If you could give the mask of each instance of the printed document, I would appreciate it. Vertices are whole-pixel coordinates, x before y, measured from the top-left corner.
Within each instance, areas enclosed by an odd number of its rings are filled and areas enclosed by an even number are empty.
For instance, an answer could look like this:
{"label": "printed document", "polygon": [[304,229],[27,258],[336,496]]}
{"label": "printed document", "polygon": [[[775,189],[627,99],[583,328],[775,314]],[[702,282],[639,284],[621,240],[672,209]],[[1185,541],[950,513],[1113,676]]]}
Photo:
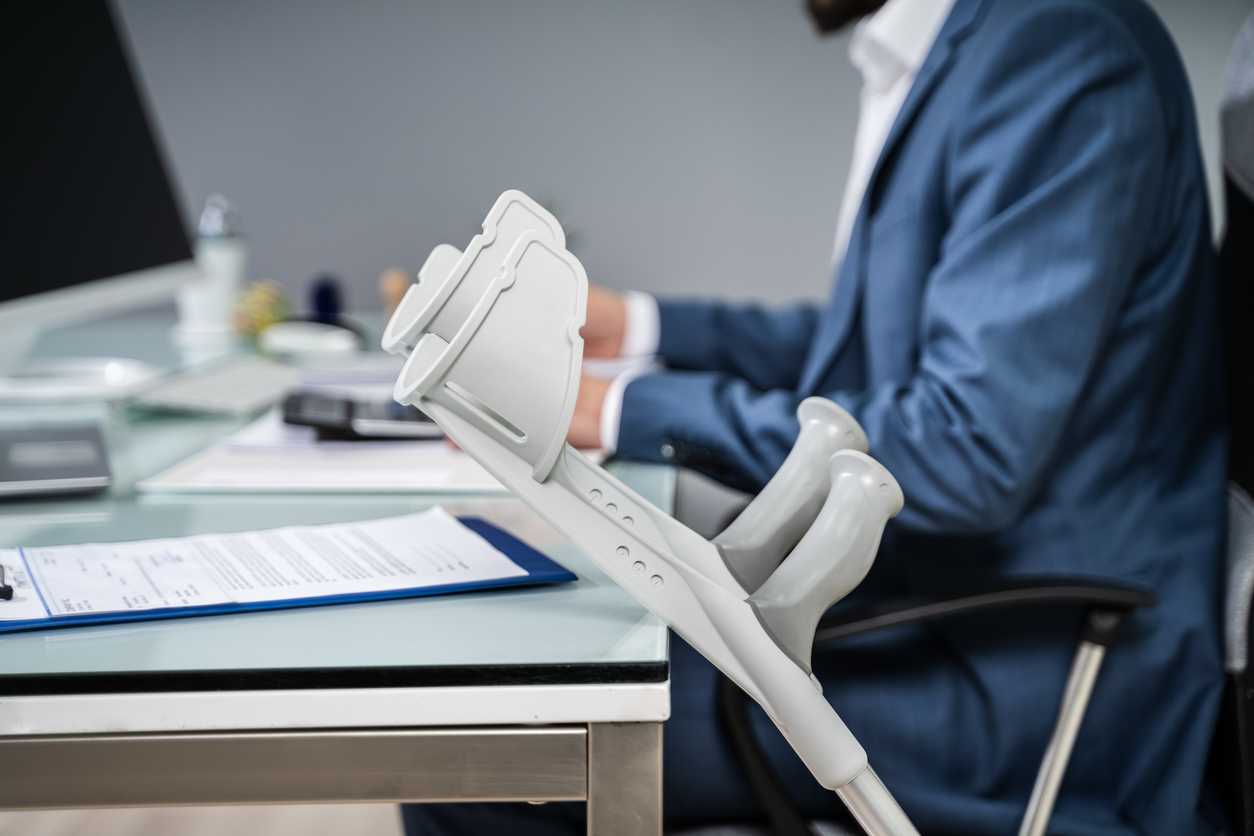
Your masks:
{"label": "printed document", "polygon": [[0,602],[0,620],[302,599],[479,582],[527,576],[527,571],[439,507],[426,512],[381,520],[131,542],[0,550],[0,560],[14,582],[14,600]]}
{"label": "printed document", "polygon": [[385,492],[504,493],[506,489],[467,454],[442,440],[397,441],[319,441],[315,428],[285,424],[281,412],[274,409],[230,437],[155,476],[141,481],[136,488],[145,493],[187,492],[196,493],[270,492],[301,493]]}

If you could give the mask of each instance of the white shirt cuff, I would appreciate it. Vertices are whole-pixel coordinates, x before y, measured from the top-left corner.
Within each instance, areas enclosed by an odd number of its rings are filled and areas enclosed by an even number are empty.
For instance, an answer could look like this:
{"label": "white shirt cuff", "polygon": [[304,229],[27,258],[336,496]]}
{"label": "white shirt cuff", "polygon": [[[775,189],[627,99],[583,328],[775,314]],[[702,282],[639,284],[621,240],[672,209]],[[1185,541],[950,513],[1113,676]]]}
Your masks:
{"label": "white shirt cuff", "polygon": [[655,362],[651,362],[617,375],[610,384],[602,403],[600,421],[600,439],[601,447],[605,455],[611,455],[616,451],[620,428],[625,390],[630,383],[639,377],[660,370],[661,366]]}
{"label": "white shirt cuff", "polygon": [[657,301],[651,294],[635,291],[627,291],[623,294],[626,312],[624,332],[619,358],[599,360],[585,360],[585,371],[600,377],[614,377],[602,403],[600,423],[600,440],[602,449],[606,455],[614,454],[617,447],[625,389],[636,378],[662,368],[655,359],[660,337],[660,315]]}
{"label": "white shirt cuff", "polygon": [[660,337],[660,317],[657,299],[650,294],[636,291],[625,291],[624,298],[626,313],[624,332],[620,353],[621,357],[650,356],[657,353]]}

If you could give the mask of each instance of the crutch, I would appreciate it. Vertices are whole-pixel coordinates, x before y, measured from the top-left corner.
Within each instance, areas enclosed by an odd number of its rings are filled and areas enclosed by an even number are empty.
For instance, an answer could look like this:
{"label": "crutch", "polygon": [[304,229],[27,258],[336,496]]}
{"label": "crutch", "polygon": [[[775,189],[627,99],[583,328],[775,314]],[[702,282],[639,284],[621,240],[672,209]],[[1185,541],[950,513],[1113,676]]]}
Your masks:
{"label": "crutch", "polygon": [[434,250],[385,329],[383,348],[409,356],[393,392],[399,402],[420,407],[465,451],[759,703],[822,785],[836,792],[870,836],[904,836],[918,833],[868,763],[866,753],[824,697],[810,667],[811,644],[820,615],[861,581],[874,559],[885,523],[902,507],[902,492],[888,470],[866,455],[867,439],[855,420],[833,402],[807,398],[799,407],[800,435],[781,469],[734,523],[710,542],[670,517],[565,443],[580,379],[588,280],[578,260],[566,250],[561,226],[552,215],[519,191],[503,193],[464,252],[444,244]]}

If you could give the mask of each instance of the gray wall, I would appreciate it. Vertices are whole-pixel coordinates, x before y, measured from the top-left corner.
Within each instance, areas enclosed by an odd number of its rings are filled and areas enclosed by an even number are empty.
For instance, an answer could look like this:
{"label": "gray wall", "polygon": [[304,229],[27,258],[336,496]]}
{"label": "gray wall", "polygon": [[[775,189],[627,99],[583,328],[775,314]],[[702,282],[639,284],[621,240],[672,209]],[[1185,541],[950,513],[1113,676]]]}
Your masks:
{"label": "gray wall", "polygon": [[[117,0],[191,223],[208,193],[220,190],[238,205],[253,246],[252,275],[280,281],[303,300],[305,282],[314,271],[331,270],[345,277],[353,309],[378,309],[375,279],[393,263],[416,270],[435,243],[466,245],[497,193],[519,187],[555,210],[593,282],[665,293],[713,293],[774,301],[821,297],[827,290],[831,240],[856,120],[859,78],[847,61],[847,35],[824,40],[814,36],[797,2],[759,0],[636,0],[626,3],[550,0],[310,2],[306,0]],[[1195,85],[1212,184],[1217,184],[1215,110],[1224,54],[1251,0],[1154,0],[1180,44]]]}

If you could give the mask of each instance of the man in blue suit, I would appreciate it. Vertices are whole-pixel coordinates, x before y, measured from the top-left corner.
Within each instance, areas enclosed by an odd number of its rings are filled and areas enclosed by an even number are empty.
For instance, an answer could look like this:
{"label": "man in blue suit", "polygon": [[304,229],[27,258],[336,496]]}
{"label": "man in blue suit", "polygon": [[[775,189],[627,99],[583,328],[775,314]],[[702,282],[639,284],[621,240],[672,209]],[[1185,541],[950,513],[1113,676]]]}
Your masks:
{"label": "man in blue suit", "polygon": [[[1109,577],[1151,588],[1160,604],[1130,619],[1101,676],[1056,807],[1051,834],[1189,836],[1200,831],[1196,807],[1222,680],[1217,608],[1224,500],[1224,448],[1207,201],[1187,80],[1169,36],[1142,0],[954,0],[916,65],[882,81],[879,100],[863,95],[863,118],[886,101],[894,118],[867,144],[863,189],[847,215],[829,304],[776,310],[702,302],[661,302],[593,290],[585,333],[588,355],[616,355],[650,317],[667,371],[609,384],[585,378],[571,434],[574,441],[608,441],[620,455],[692,466],[738,488],[759,489],[781,464],[799,431],[794,409],[808,395],[829,397],[862,422],[873,455],[895,475],[906,496],[905,509],[889,526],[877,564],[856,595],[862,599],[941,589],[974,579],[1047,574]],[[965,617],[878,634],[817,657],[813,664],[827,694],[915,825],[925,834],[1008,834],[1016,830],[1049,735],[1073,649],[1076,612],[1039,611]],[[679,641],[672,652],[673,714],[665,738],[666,813],[670,822],[727,820],[757,812],[714,719],[714,671]],[[763,716],[756,730],[797,801],[812,816],[835,816],[840,802],[812,780]]]}

